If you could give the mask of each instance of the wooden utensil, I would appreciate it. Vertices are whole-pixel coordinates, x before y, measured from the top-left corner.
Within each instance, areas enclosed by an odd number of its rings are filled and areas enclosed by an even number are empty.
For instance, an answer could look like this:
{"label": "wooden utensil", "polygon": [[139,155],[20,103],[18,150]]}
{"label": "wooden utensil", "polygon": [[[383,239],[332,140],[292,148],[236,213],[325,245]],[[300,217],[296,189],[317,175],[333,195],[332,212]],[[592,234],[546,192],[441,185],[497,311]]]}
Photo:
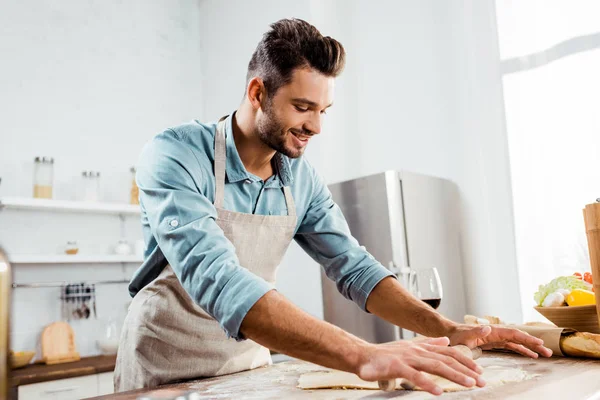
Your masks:
{"label": "wooden utensil", "polygon": [[55,322],[45,327],[42,333],[41,339],[42,355],[42,360],[47,364],[55,364],[76,361],[80,360],[80,356],[76,349],[73,329],[68,323],[60,321],[62,322]]}
{"label": "wooden utensil", "polygon": [[[396,379],[382,380],[378,381],[378,385],[381,390],[388,392],[395,391],[399,386],[406,390],[412,390],[416,387],[413,383],[406,379],[402,378]],[[471,349],[466,346],[462,345],[457,345],[452,347],[462,352],[466,356],[474,360],[478,359],[482,354],[482,349],[478,347]]]}
{"label": "wooden utensil", "polygon": [[591,267],[594,291],[595,291],[597,320],[596,321],[597,328],[600,328],[600,246],[600,199],[596,199],[596,203],[586,205],[583,211],[587,237],[588,243]]}

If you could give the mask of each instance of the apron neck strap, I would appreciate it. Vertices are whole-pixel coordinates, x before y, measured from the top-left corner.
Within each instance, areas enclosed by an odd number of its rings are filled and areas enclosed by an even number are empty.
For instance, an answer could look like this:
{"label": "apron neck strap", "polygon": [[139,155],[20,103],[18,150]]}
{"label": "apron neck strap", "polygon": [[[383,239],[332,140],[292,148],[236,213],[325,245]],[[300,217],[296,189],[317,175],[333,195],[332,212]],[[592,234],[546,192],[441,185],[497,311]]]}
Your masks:
{"label": "apron neck strap", "polygon": [[225,125],[226,117],[223,117],[218,123],[215,138],[215,153],[214,164],[216,184],[215,187],[215,197],[214,204],[216,208],[223,208],[224,200],[224,185],[225,181],[226,159]]}
{"label": "apron neck strap", "polygon": [[[224,189],[226,165],[226,146],[225,129],[226,117],[223,117],[218,121],[215,138],[215,153],[214,166],[216,183],[215,181],[215,195],[214,206],[218,209],[222,209],[224,204]],[[288,216],[296,216],[296,209],[294,200],[289,186],[284,186],[283,189],[288,212]]]}
{"label": "apron neck strap", "polygon": [[284,186],[283,189],[284,194],[286,202],[286,206],[288,211],[288,216],[296,217],[296,209],[294,200],[289,186]]}

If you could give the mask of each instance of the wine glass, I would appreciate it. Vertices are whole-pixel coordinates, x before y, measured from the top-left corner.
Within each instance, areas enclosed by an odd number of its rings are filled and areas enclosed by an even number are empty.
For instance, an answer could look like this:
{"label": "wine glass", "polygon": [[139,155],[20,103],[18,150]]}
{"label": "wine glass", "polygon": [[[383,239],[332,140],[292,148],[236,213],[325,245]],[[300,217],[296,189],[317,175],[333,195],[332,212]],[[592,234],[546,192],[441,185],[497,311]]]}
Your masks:
{"label": "wine glass", "polygon": [[441,282],[438,271],[435,267],[420,269],[411,271],[411,284],[410,286],[412,294],[429,305],[434,309],[437,309],[440,305],[443,295],[443,291]]}

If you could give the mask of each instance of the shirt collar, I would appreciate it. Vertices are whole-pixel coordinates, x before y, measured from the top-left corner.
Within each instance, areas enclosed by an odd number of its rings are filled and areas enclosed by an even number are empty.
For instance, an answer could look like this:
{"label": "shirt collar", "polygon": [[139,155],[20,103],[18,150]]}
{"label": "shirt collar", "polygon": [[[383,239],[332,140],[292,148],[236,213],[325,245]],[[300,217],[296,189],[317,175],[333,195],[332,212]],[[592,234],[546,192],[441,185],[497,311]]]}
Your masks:
{"label": "shirt collar", "polygon": [[[226,170],[227,180],[231,183],[249,179],[256,181],[257,177],[247,171],[240,157],[234,141],[232,123],[234,113],[228,116],[225,122],[226,150]],[[274,155],[276,171],[274,172],[279,175],[279,180],[285,186],[290,186],[293,182],[293,177],[291,171],[289,158],[278,152]]]}

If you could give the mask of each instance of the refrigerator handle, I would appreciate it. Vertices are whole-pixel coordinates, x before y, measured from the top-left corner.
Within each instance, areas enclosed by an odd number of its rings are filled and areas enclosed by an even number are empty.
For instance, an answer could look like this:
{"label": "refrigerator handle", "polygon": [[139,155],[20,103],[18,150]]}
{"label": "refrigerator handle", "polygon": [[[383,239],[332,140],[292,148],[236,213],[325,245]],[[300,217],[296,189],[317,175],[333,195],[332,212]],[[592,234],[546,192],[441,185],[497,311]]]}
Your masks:
{"label": "refrigerator handle", "polygon": [[[416,274],[414,270],[408,266],[398,267],[394,261],[390,261],[388,264],[388,268],[398,279],[405,289],[406,288],[411,294],[415,294],[416,280]],[[411,339],[416,337],[416,334],[414,332],[401,328],[397,327],[396,340],[406,340]]]}

